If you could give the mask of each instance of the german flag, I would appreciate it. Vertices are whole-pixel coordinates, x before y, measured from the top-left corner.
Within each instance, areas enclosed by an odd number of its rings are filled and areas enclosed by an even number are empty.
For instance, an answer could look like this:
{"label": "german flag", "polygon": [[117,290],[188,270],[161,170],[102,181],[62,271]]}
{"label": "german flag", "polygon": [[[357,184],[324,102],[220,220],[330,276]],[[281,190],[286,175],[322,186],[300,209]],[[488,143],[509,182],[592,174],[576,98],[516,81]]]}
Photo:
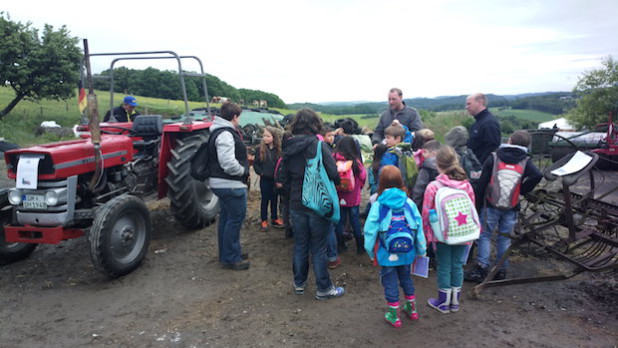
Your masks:
{"label": "german flag", "polygon": [[83,114],[85,109],[87,108],[87,102],[86,93],[81,80],[79,81],[78,90],[78,107],[81,114]]}

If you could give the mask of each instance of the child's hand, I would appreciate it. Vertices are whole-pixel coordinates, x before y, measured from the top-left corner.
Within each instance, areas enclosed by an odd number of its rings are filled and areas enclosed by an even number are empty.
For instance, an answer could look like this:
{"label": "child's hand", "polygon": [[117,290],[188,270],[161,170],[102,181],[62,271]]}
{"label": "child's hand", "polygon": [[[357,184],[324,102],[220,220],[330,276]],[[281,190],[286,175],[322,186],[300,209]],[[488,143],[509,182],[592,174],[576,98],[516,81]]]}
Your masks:
{"label": "child's hand", "polygon": [[283,187],[282,183],[276,182],[278,183],[275,183],[276,188],[282,188]]}

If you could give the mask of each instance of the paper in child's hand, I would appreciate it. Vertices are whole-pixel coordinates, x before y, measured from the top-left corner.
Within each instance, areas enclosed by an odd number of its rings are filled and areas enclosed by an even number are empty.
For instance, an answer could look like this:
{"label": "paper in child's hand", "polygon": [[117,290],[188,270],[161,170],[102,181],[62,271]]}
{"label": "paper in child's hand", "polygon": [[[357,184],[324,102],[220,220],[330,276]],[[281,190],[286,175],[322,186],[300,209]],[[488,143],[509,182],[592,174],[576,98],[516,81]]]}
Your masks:
{"label": "paper in child's hand", "polygon": [[425,256],[417,256],[411,268],[411,274],[414,275],[426,278],[428,278],[429,266],[429,257]]}

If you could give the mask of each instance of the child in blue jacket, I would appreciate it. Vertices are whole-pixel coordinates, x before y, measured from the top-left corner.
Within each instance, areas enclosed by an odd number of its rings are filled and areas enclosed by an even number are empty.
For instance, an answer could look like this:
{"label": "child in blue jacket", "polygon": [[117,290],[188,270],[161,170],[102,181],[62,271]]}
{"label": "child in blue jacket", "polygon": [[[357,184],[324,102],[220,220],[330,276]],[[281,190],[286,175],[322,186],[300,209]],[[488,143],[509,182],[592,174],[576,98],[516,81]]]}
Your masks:
{"label": "child in blue jacket", "polygon": [[[382,168],[379,175],[378,199],[372,206],[364,226],[365,242],[365,248],[371,259],[382,267],[380,274],[388,307],[388,311],[383,318],[394,327],[401,327],[401,321],[399,315],[399,294],[398,285],[402,287],[406,301],[403,306],[403,310],[411,320],[418,320],[418,315],[415,304],[415,290],[410,273],[411,265],[417,255],[424,256],[426,252],[426,243],[422,227],[421,215],[412,200],[408,198],[401,173],[397,167],[389,165]],[[385,232],[395,220],[405,220],[412,233],[413,247],[408,253],[392,253],[387,250],[385,240]]]}

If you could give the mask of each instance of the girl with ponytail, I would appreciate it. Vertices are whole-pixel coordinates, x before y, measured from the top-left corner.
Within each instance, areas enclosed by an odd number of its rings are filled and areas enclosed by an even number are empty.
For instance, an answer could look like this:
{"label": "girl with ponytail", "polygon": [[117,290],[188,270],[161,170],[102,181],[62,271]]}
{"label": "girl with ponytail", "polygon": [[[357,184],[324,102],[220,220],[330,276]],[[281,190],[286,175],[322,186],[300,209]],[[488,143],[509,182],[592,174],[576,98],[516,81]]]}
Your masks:
{"label": "girl with ponytail", "polygon": [[[423,229],[428,243],[432,244],[436,252],[437,266],[438,297],[429,299],[427,304],[443,313],[455,312],[459,311],[459,301],[463,279],[463,257],[469,243],[458,245],[451,245],[439,242],[434,235],[441,231],[433,231],[429,219],[430,210],[436,209],[435,198],[437,191],[443,187],[449,187],[465,191],[474,204],[475,196],[464,170],[459,164],[457,155],[454,149],[447,145],[442,145],[436,155],[436,164],[439,174],[426,188],[423,201],[422,212]],[[463,215],[463,219],[472,217]]]}

